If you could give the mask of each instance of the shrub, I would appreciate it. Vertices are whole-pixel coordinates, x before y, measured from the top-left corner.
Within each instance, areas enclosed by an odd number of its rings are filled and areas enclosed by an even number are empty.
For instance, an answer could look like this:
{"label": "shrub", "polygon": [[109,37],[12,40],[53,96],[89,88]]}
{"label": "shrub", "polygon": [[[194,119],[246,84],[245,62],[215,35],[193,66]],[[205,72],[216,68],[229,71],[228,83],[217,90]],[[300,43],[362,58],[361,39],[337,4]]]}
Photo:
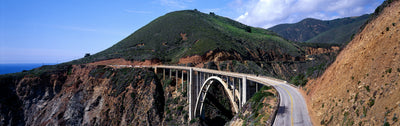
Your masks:
{"label": "shrub", "polygon": [[364,88],[368,91],[366,92],[370,92],[369,86],[364,86]]}
{"label": "shrub", "polygon": [[371,99],[370,97],[369,101],[368,106],[371,107],[374,105],[375,99]]}
{"label": "shrub", "polygon": [[[67,75],[71,75],[72,73],[72,67],[68,69]],[[22,71],[25,72],[26,72],[26,70]]]}
{"label": "shrub", "polygon": [[164,89],[169,86],[172,82],[172,80],[170,79],[165,79],[167,80],[163,80],[164,88]]}
{"label": "shrub", "polygon": [[355,96],[355,98],[354,102],[356,102],[358,99],[358,91]]}
{"label": "shrub", "polygon": [[274,96],[274,94],[270,92],[264,92],[264,90],[270,89],[266,86],[265,85],[262,89],[261,87],[261,90],[257,92],[252,96],[250,100],[254,102],[258,102],[263,98],[269,96]]}
{"label": "shrub", "polygon": [[357,117],[359,116],[359,110],[357,109],[355,113],[356,113]]}
{"label": "shrub", "polygon": [[392,68],[390,68],[385,71],[387,73],[391,73],[392,72]]}
{"label": "shrub", "polygon": [[197,119],[192,119],[191,121],[190,119],[190,124],[194,124],[192,123],[197,122]]}
{"label": "shrub", "polygon": [[295,85],[298,86],[305,86],[308,81],[306,76],[305,75],[301,73],[302,74],[299,74],[296,76],[292,78],[290,82]]}
{"label": "shrub", "polygon": [[167,113],[168,115],[171,111],[171,110],[167,108],[166,114]]}
{"label": "shrub", "polygon": [[[178,111],[182,111],[183,109],[183,106],[178,106],[177,109]],[[182,113],[183,113],[184,112],[182,112]]]}
{"label": "shrub", "polygon": [[213,12],[208,13],[212,16],[215,16],[215,13]]}
{"label": "shrub", "polygon": [[190,118],[189,117],[188,113],[186,113],[184,117],[186,119]]}
{"label": "shrub", "polygon": [[[142,76],[143,75],[138,73],[148,72],[146,71],[137,70],[130,68],[122,68],[124,69],[119,69],[114,72],[115,74],[115,75],[111,77],[112,87],[112,92],[113,90],[112,96],[117,96],[126,90],[126,86],[127,88],[130,84],[134,87],[135,87],[139,79],[135,76],[138,75]],[[111,75],[111,71],[109,70],[108,70],[104,73],[110,72],[110,76]],[[142,78],[144,77],[139,77]]]}
{"label": "shrub", "polygon": [[246,26],[245,28],[246,32],[251,33],[251,27],[250,26]]}
{"label": "shrub", "polygon": [[90,53],[87,53],[83,56],[85,57],[89,57],[90,55]]}
{"label": "shrub", "polygon": [[363,107],[363,116],[365,117],[367,113],[367,109],[364,105]]}
{"label": "shrub", "polygon": [[390,126],[390,124],[386,121],[385,121],[383,126]]}

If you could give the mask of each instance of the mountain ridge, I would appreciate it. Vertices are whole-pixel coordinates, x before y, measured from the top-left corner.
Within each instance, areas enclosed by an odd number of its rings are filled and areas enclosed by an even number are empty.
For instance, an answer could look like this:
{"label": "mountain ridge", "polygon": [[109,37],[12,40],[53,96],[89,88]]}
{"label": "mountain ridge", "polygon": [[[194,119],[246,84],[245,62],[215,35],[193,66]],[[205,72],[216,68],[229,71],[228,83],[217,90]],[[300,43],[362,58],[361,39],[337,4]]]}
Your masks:
{"label": "mountain ridge", "polygon": [[213,13],[207,14],[194,10],[185,10],[172,12],[158,18],[149,23],[122,40],[111,47],[105,50],[90,56],[71,62],[74,63],[88,63],[98,61],[118,58],[122,58],[131,61],[137,61],[154,59],[158,59],[164,62],[171,62],[176,63],[179,58],[196,55],[203,55],[210,51],[223,51],[238,54],[246,59],[257,58],[271,60],[276,59],[264,54],[266,51],[275,57],[282,55],[286,55],[290,57],[297,57],[301,56],[301,50],[297,45],[282,38],[276,34],[268,30],[248,26],[227,18],[216,15]]}
{"label": "mountain ridge", "polygon": [[[319,43],[338,43],[336,44],[345,43],[350,41],[352,35],[358,32],[359,28],[363,25],[370,16],[370,14],[363,14],[365,15],[358,16],[341,18],[330,20],[322,20],[311,18],[307,18],[300,21],[296,23],[286,24],[279,24],[267,29],[275,32],[285,38],[292,41],[302,42]],[[339,36],[335,34],[339,32]],[[334,38],[336,37],[341,37],[338,39]],[[342,32],[346,30],[348,32]]]}

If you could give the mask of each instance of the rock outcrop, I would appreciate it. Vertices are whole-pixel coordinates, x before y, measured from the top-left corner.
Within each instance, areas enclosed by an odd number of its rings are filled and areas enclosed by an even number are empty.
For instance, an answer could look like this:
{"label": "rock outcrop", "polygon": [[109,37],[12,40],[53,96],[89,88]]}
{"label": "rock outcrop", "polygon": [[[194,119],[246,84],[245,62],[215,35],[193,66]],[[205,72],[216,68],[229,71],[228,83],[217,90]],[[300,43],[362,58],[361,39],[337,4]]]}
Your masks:
{"label": "rock outcrop", "polygon": [[[72,66],[64,66],[50,70],[47,68],[39,68],[28,73],[18,73],[24,75],[14,75],[2,76],[1,81],[1,107],[0,124],[3,125],[126,125],[130,124],[137,125],[162,125],[164,118],[164,94],[162,85],[153,72],[145,69],[135,69],[131,68],[115,69],[106,66],[84,65],[76,65]],[[41,69],[46,71],[40,72]]]}

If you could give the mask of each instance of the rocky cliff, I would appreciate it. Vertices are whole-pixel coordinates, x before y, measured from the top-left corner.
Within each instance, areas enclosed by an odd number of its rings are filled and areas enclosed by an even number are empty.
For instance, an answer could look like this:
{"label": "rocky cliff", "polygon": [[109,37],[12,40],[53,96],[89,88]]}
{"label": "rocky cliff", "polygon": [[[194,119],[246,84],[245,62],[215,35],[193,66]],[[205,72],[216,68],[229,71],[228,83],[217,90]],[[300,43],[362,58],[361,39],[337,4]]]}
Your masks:
{"label": "rocky cliff", "polygon": [[12,75],[2,76],[1,81],[1,117],[1,125],[125,125],[129,124],[138,125],[162,125],[164,118],[164,96],[163,87],[159,80],[153,72],[145,69],[136,69],[130,68],[116,69],[104,66],[84,65],[75,65],[73,66],[50,66],[51,68],[41,68],[31,71],[31,73],[21,73]]}
{"label": "rocky cliff", "polygon": [[[205,111],[205,118],[197,118],[193,120],[188,120],[188,106],[186,92],[187,88],[182,86],[182,80],[180,79],[176,80],[169,76],[163,77],[161,73],[157,74],[150,69],[128,68],[122,68],[106,65],[85,64],[87,65],[60,65],[40,67],[30,71],[0,76],[0,84],[3,88],[0,89],[0,124],[3,125],[211,125],[218,124],[222,125],[231,120],[234,115],[231,104],[227,98],[222,86],[217,84],[211,86],[204,105]],[[265,114],[270,114],[270,110]],[[272,117],[266,117],[267,120]]]}
{"label": "rocky cliff", "polygon": [[363,28],[337,57],[333,64],[327,69],[321,77],[308,83],[305,89],[308,96],[308,101],[309,109],[314,125],[400,125],[399,117],[400,113],[400,78],[400,21],[400,0],[387,0],[381,6],[377,8],[372,18]]}

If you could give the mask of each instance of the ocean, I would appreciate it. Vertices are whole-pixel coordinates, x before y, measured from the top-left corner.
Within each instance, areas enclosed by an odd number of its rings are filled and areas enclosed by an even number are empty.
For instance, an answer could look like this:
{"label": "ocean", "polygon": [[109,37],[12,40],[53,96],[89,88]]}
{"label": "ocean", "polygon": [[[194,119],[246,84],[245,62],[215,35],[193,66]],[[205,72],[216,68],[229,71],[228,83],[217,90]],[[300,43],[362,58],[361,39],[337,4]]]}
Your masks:
{"label": "ocean", "polygon": [[0,75],[5,74],[11,73],[22,72],[24,70],[30,70],[35,68],[40,67],[44,65],[53,65],[56,63],[27,63],[25,64],[0,64]]}

